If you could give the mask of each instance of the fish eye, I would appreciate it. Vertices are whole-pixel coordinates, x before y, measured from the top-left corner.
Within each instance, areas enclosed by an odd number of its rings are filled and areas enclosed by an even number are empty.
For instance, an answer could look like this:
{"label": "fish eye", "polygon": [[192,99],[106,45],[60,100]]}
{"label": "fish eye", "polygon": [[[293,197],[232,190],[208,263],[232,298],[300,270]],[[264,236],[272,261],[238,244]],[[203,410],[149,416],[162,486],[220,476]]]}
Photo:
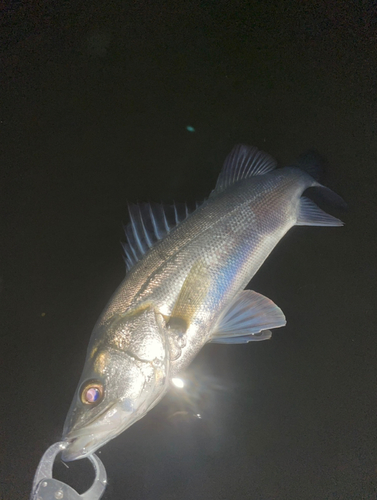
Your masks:
{"label": "fish eye", "polygon": [[87,405],[95,406],[101,402],[103,398],[104,394],[104,388],[102,384],[97,381],[91,380],[84,383],[81,389],[80,394],[81,402]]}

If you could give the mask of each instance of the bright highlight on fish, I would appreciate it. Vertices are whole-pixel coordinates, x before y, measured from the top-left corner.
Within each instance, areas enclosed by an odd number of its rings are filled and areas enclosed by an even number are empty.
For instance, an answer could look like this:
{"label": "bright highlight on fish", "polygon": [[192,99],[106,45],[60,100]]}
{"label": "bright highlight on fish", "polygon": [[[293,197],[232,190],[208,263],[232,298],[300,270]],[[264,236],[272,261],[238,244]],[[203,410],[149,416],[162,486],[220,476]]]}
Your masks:
{"label": "bright highlight on fish", "polygon": [[286,322],[283,312],[271,300],[256,292],[244,289],[278,242],[293,225],[342,226],[340,220],[326,213],[303,194],[308,187],[317,188],[334,201],[344,204],[343,200],[318,182],[316,166],[305,160],[302,166],[279,168],[272,157],[254,147],[240,145],[235,147],[226,159],[215,188],[209,198],[192,211],[185,205],[168,206],[148,203],[129,206],[131,223],[126,227],[127,242],[124,246],[127,275],[113,295],[94,328],[88,348],[84,369],[65,423],[63,438],[68,444],[63,454],[64,460],[74,460],[92,453],[136,422],[160,401],[172,383],[180,385],[179,373],[187,366],[207,342],[242,344],[271,338],[271,329],[282,327]]}
{"label": "bright highlight on fish", "polygon": [[174,386],[178,388],[183,388],[184,386],[185,385],[183,380],[179,378],[172,378],[172,380],[171,380]]}

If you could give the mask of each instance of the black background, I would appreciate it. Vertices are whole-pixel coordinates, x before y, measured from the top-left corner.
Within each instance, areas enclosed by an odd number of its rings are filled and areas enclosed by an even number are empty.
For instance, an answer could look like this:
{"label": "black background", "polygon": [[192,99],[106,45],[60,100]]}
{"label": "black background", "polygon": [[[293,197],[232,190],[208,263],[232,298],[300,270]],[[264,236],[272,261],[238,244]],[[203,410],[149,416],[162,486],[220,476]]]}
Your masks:
{"label": "black background", "polygon": [[[186,392],[175,390],[148,415],[100,451],[110,481],[103,499],[301,499],[377,499],[376,424],[376,180],[377,156],[376,125],[377,41],[376,7],[370,2],[327,1],[283,2],[121,2],[53,2],[1,2],[0,51],[1,313],[1,399],[0,488],[2,500],[28,498],[36,466],[46,448],[61,437],[61,430],[82,366],[92,326],[125,272],[121,253],[122,223],[127,221],[126,201],[193,201],[209,195],[225,157],[236,142],[253,144],[275,156],[284,165],[308,148],[316,147],[329,161],[323,182],[345,198],[349,205],[348,213],[329,210],[346,222],[345,228],[293,228],[252,281],[252,288],[275,300],[288,317],[287,327],[275,332],[272,341],[238,346],[206,345],[185,376],[191,382]],[[83,492],[94,476],[87,461],[71,462],[69,470],[58,460],[55,474]]]}

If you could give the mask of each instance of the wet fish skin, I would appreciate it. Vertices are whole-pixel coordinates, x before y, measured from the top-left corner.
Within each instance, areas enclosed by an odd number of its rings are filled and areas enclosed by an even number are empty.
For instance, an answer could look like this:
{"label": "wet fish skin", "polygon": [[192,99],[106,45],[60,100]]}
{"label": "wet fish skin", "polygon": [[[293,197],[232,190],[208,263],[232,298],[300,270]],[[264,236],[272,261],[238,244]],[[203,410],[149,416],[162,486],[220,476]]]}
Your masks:
{"label": "wet fish skin", "polygon": [[[275,164],[270,156],[241,145],[229,155],[215,190],[204,203],[155,244],[131,269],[110,300],[93,331],[82,376],[66,420],[64,438],[70,442],[63,456],[67,460],[79,458],[93,451],[120,433],[150,410],[163,396],[169,388],[169,381],[188,365],[207,342],[243,342],[271,337],[268,329],[285,325],[284,315],[272,301],[251,291],[242,291],[286,232],[296,224],[339,226],[342,222],[324,213],[302,195],[308,187],[322,187],[315,179],[299,168],[289,167],[274,170]],[[103,400],[94,407],[83,404],[80,395],[82,385],[89,380],[99,381],[104,388]],[[135,260],[135,245],[139,245],[139,253],[146,247],[141,237],[136,239],[132,248]],[[148,233],[144,230],[144,237],[148,239]]]}

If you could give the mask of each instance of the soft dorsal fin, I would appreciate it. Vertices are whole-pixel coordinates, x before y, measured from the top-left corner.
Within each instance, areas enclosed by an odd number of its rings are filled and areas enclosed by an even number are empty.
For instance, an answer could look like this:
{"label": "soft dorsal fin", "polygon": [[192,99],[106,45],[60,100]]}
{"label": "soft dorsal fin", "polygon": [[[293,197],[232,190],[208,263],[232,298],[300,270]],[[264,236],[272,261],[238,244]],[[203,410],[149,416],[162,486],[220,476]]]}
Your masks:
{"label": "soft dorsal fin", "polygon": [[130,221],[124,228],[127,240],[127,242],[122,244],[124,250],[126,266],[127,270],[131,269],[153,245],[164,237],[175,227],[189,216],[199,205],[197,204],[195,209],[190,209],[187,204],[180,204],[166,205],[154,203],[141,203],[139,204],[128,204],[128,208],[130,217]]}
{"label": "soft dorsal fin", "polygon": [[211,194],[216,194],[226,189],[226,188],[242,179],[265,174],[276,168],[277,162],[268,154],[254,147],[241,144],[235,146],[225,160],[222,170],[218,178],[215,189]]}

